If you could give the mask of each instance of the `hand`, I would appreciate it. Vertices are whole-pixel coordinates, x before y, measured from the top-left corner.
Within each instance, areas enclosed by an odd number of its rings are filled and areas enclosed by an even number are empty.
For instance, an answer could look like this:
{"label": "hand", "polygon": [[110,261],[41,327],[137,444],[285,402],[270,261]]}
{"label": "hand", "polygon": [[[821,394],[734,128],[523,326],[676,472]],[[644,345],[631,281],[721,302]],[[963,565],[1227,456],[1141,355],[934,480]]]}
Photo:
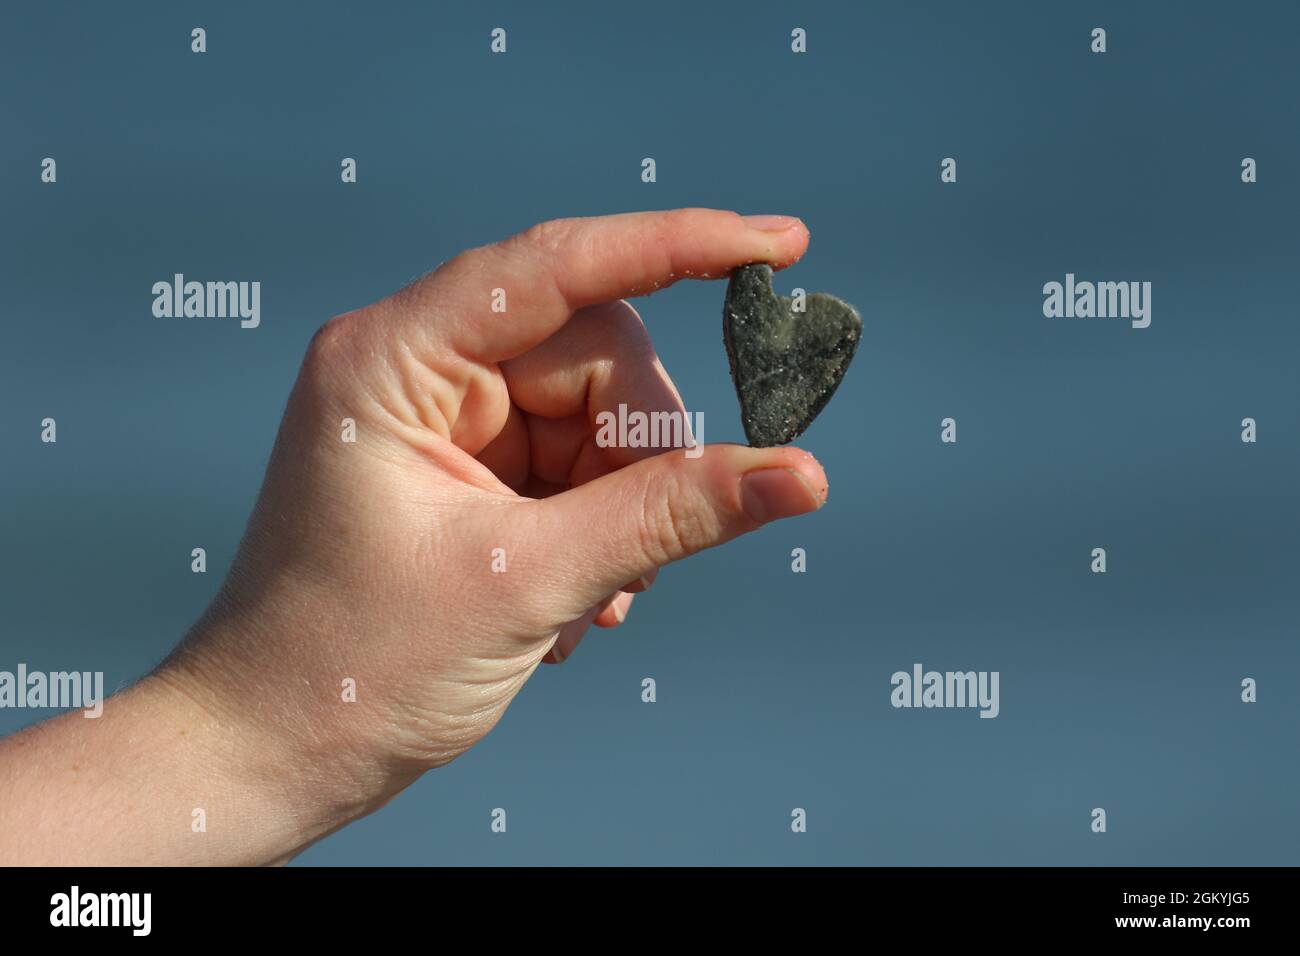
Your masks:
{"label": "hand", "polygon": [[[809,235],[800,221],[703,209],[548,222],[498,244],[470,250],[388,299],[329,321],[313,339],[290,398],[255,512],[219,598],[177,651],[139,691],[202,747],[226,753],[209,759],[207,771],[239,783],[259,813],[294,814],[300,828],[274,827],[258,850],[245,847],[240,862],[283,859],[329,830],[378,807],[430,768],[446,764],[486,735],[539,663],[569,657],[589,625],[616,626],[661,567],[780,518],[812,511],[825,501],[826,478],[812,456],[798,450],[712,445],[695,458],[676,450],[599,447],[595,418],[616,409],[686,412],[677,391],[658,360],[638,314],[622,297],[648,294],[683,277],[722,278],[737,265],[761,260],[783,268],[803,255]],[[343,441],[345,418],[355,422],[355,442]],[[355,681],[355,701],[344,701],[345,681]],[[234,802],[226,814],[252,812]]]}

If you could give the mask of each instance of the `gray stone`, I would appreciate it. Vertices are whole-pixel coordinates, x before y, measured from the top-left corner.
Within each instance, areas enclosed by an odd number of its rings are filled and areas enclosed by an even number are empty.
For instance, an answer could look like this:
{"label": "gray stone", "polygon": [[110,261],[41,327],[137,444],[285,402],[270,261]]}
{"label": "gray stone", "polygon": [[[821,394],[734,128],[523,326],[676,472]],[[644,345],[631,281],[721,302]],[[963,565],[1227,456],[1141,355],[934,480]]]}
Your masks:
{"label": "gray stone", "polygon": [[807,295],[805,312],[794,312],[792,299],[775,293],[772,286],[773,271],[767,264],[751,264],[737,268],[731,275],[724,305],[724,340],[739,401],[745,434],[751,446],[764,447],[786,444],[801,435],[828,403],[852,361],[861,335],[862,321],[853,307],[823,292]]}

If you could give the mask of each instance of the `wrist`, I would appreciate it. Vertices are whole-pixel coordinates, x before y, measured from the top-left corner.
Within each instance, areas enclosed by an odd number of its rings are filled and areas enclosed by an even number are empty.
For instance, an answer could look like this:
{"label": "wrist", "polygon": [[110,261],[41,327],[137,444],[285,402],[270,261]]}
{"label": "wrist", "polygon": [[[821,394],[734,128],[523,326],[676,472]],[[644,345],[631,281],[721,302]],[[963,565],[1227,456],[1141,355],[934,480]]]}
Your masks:
{"label": "wrist", "polygon": [[5,847],[6,862],[16,865],[252,865],[284,862],[339,824],[329,808],[311,799],[310,789],[297,790],[295,773],[243,727],[219,717],[180,668],[169,665],[106,700],[99,716],[89,720],[78,710],[32,726],[0,742],[0,845]]}
{"label": "wrist", "polygon": [[341,751],[323,716],[303,700],[299,689],[250,672],[234,650],[261,645],[237,620],[228,619],[201,623],[174,655],[145,680],[150,695],[172,716],[173,732],[181,737],[196,793],[205,789],[225,808],[215,816],[208,813],[208,833],[220,826],[245,832],[248,841],[240,864],[281,863],[343,825],[378,808],[384,801],[373,796],[372,774],[359,769],[360,763]]}

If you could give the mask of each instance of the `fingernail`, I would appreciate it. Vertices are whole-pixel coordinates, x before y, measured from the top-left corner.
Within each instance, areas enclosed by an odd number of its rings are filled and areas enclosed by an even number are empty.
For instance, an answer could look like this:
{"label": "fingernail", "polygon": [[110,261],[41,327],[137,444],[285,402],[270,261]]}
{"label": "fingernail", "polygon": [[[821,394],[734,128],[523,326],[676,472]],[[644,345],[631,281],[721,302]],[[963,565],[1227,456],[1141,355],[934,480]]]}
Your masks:
{"label": "fingernail", "polygon": [[768,468],[746,473],[741,480],[741,500],[743,509],[750,518],[760,524],[817,510],[823,502],[802,475],[790,468]]}
{"label": "fingernail", "polygon": [[641,584],[644,590],[648,590],[651,586],[651,582],[646,576],[642,576],[638,579]]}
{"label": "fingernail", "polygon": [[795,217],[782,215],[752,215],[742,217],[749,228],[765,232],[782,232],[793,227],[799,223],[799,219]]}
{"label": "fingernail", "polygon": [[633,595],[626,593],[622,593],[611,604],[611,608],[619,625],[624,622],[633,600]]}

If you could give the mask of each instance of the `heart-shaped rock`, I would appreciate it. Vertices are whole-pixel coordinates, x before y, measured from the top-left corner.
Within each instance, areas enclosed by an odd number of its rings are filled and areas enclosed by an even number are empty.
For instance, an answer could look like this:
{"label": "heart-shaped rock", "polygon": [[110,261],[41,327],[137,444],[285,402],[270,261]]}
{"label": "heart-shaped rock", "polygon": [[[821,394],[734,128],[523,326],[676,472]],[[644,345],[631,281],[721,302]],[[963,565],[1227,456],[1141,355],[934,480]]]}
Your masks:
{"label": "heart-shaped rock", "polygon": [[861,336],[862,320],[852,306],[828,294],[816,293],[806,296],[805,311],[795,312],[792,299],[775,293],[772,286],[773,271],[767,264],[750,264],[738,268],[731,273],[724,306],[724,340],[739,401],[745,433],[751,447],[767,447],[788,443],[801,434],[828,403],[851,362]]}

